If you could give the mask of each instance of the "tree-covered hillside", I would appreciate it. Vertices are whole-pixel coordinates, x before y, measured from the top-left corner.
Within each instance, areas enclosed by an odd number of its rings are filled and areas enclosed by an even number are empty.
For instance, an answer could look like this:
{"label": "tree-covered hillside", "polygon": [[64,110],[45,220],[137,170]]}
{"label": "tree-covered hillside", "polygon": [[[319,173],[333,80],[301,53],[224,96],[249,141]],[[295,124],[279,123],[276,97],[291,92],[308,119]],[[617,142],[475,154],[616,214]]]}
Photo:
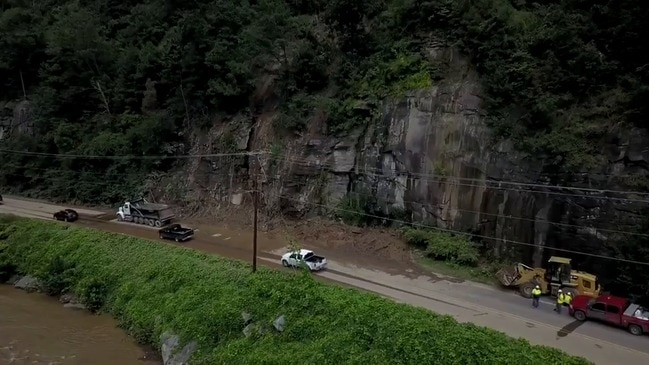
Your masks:
{"label": "tree-covered hillside", "polygon": [[[33,135],[13,133],[11,140],[3,139],[1,147],[42,152],[91,155],[153,155],[186,153],[185,132],[240,113],[251,115],[274,110],[281,114],[275,126],[275,133],[282,136],[303,130],[312,114],[325,111],[328,133],[344,134],[348,129],[366,122],[367,114],[357,113],[357,105],[376,105],[383,97],[433,85],[444,74],[445,64],[429,62],[425,50],[431,41],[442,41],[467,53],[483,77],[490,121],[499,133],[518,142],[521,149],[555,157],[557,170],[585,170],[597,163],[596,142],[612,125],[646,123],[649,88],[649,27],[642,26],[649,16],[649,8],[639,0],[268,0],[254,1],[160,0],[4,0],[0,5],[0,106],[4,123],[28,100]],[[51,197],[99,202],[118,201],[126,189],[136,190],[143,173],[171,168],[168,162],[149,160],[56,160],[3,154],[0,183],[21,190],[39,190]],[[121,180],[120,186],[113,188],[106,181]],[[68,182],[73,180],[83,182],[72,188]]]}

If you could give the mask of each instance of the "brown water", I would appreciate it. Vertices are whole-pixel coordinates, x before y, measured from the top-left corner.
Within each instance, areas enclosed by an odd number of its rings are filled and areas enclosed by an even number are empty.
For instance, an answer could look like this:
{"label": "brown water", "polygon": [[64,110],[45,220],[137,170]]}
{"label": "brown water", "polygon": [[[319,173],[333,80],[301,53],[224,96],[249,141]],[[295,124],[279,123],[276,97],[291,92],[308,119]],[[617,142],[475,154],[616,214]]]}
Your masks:
{"label": "brown water", "polygon": [[93,315],[86,311],[65,308],[56,299],[39,294],[30,294],[7,285],[0,285],[0,365],[55,365],[160,365],[161,362],[156,354],[142,348],[117,327],[114,319],[106,315]]}

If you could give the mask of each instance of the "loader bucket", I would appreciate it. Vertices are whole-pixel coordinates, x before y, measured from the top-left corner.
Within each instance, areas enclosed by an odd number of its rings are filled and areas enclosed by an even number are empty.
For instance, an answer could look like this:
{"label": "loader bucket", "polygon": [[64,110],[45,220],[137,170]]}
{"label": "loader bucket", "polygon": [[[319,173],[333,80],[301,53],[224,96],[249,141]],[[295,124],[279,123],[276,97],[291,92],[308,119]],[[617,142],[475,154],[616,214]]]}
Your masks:
{"label": "loader bucket", "polygon": [[504,268],[500,270],[496,273],[496,276],[503,286],[512,286],[518,278],[518,273],[516,267],[517,266],[515,266],[508,268]]}

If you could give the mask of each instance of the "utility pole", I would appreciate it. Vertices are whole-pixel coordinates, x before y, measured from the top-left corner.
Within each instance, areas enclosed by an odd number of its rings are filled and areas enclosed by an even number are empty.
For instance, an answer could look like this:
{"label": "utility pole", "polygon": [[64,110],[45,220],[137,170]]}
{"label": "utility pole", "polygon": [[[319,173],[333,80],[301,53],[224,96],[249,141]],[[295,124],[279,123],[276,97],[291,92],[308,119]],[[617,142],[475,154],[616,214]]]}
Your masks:
{"label": "utility pole", "polygon": [[254,211],[253,234],[253,252],[252,269],[253,273],[256,272],[257,264],[257,234],[258,212],[258,179],[257,181],[258,176],[256,174],[253,178],[253,184],[254,192],[253,190],[254,198]]}

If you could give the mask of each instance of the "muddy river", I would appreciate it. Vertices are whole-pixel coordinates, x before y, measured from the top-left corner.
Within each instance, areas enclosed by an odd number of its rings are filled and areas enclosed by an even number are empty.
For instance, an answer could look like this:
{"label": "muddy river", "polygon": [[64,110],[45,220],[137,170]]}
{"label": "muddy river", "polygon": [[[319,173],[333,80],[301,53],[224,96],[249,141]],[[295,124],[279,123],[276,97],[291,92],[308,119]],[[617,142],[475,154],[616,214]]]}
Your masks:
{"label": "muddy river", "polygon": [[38,294],[29,294],[8,285],[0,285],[0,364],[31,365],[74,365],[158,365],[162,363],[155,353],[139,346],[116,326],[116,321],[107,315],[93,315],[85,311],[65,308],[54,298]]}

